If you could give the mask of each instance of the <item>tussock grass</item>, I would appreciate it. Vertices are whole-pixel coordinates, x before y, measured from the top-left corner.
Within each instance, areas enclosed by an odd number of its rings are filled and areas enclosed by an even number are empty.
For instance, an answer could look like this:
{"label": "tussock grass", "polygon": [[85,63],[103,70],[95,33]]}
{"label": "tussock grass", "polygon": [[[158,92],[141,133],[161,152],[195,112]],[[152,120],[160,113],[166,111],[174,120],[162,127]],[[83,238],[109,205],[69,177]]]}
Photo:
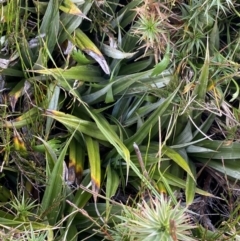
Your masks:
{"label": "tussock grass", "polygon": [[[234,1],[207,0],[193,1],[171,1],[135,0],[130,2],[53,0],[46,2],[19,0],[0,1],[0,227],[0,237],[4,240],[123,240],[122,232],[125,240],[133,240],[128,234],[136,230],[134,240],[150,240],[153,236],[168,240],[239,240],[238,199],[240,169],[238,163],[240,157],[239,128],[239,5]],[[167,205],[160,230],[154,223],[164,212],[160,205]],[[177,222],[174,217],[191,217],[191,226],[188,218]],[[191,233],[185,229],[194,227]]]}

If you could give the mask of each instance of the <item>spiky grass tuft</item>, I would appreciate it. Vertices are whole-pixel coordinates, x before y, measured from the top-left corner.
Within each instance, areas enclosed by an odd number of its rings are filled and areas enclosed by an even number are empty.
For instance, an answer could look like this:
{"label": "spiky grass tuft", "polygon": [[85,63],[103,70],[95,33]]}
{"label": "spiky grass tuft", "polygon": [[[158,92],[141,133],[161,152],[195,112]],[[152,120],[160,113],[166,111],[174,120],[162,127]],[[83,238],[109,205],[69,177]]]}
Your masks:
{"label": "spiky grass tuft", "polygon": [[143,200],[142,204],[138,204],[136,209],[130,207],[124,206],[122,215],[117,217],[123,221],[116,225],[113,232],[113,236],[114,240],[135,240],[148,241],[155,240],[170,241],[170,240],[174,241],[178,240],[181,241],[193,241],[196,239],[192,238],[191,229],[196,228],[190,222],[188,215],[186,213],[186,209],[181,208],[179,204],[173,207],[170,200],[169,200],[162,195],[160,199],[149,198],[151,200],[147,202]]}

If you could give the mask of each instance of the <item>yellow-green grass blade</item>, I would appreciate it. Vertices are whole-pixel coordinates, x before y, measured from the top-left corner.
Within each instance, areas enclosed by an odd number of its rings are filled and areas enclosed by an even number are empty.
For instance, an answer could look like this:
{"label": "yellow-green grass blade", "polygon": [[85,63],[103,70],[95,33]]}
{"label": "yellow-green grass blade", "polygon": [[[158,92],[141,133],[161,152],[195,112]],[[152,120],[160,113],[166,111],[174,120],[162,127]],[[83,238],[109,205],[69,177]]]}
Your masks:
{"label": "yellow-green grass blade", "polygon": [[71,79],[77,80],[91,82],[99,82],[103,80],[103,79],[104,78],[100,77],[100,72],[98,67],[92,66],[75,66],[68,69],[56,68],[52,68],[37,70],[30,70],[29,72],[39,73],[40,74],[53,76],[54,78],[60,82],[63,82],[63,78],[65,80],[73,80]]}
{"label": "yellow-green grass blade", "polygon": [[79,16],[83,18],[85,18],[89,20],[82,12],[71,0],[63,0],[61,3],[60,8],[59,6],[60,10],[61,10],[66,13]]}
{"label": "yellow-green grass blade", "polygon": [[219,50],[220,43],[220,39],[219,32],[218,21],[216,17],[214,25],[210,34],[209,43],[209,48],[211,56],[213,56],[215,52]]}
{"label": "yellow-green grass blade", "polygon": [[16,11],[13,10],[17,8],[18,8],[18,1],[10,1],[12,2],[7,2],[9,3],[4,6],[5,5],[1,4],[0,9],[0,15],[1,23],[5,23],[6,22],[11,26],[13,20],[16,19]]}
{"label": "yellow-green grass blade", "polygon": [[[70,39],[73,37],[69,36],[79,27],[82,22],[83,18],[80,17],[75,15],[70,15],[67,13],[65,13],[63,12],[60,17],[60,21],[61,23],[59,32],[59,36],[58,40],[61,45],[66,39]],[[94,3],[93,1],[85,1],[83,5],[81,5],[81,8],[84,15],[86,16],[89,11]]]}
{"label": "yellow-green grass blade", "polygon": [[82,65],[86,65],[94,63],[95,61],[91,59],[86,57],[84,53],[79,49],[77,50],[73,50],[71,54],[71,57],[76,61],[77,61],[78,64]]}
{"label": "yellow-green grass blade", "polygon": [[105,55],[114,59],[125,59],[125,58],[127,59],[132,57],[138,52],[129,53],[123,52],[113,47],[111,47],[105,44],[102,44],[101,47],[101,49]]}
{"label": "yellow-green grass blade", "polygon": [[76,182],[77,185],[80,185],[81,180],[84,168],[85,149],[86,148],[83,148],[81,143],[80,143],[74,138],[73,138],[69,146],[69,156],[68,175],[68,182],[72,184]]}
{"label": "yellow-green grass blade", "polygon": [[23,71],[21,70],[19,70],[12,68],[9,67],[5,69],[1,69],[1,73],[2,75],[19,77],[25,77],[25,75]]}
{"label": "yellow-green grass blade", "polygon": [[78,239],[78,231],[76,227],[76,225],[72,224],[69,226],[67,238],[66,240],[77,241]]}
{"label": "yellow-green grass blade", "polygon": [[161,74],[163,71],[167,69],[167,68],[170,63],[170,44],[167,45],[166,53],[164,55],[163,59],[159,63],[155,65],[153,70],[151,76],[155,76]]}
{"label": "yellow-green grass blade", "polygon": [[130,155],[129,151],[122,141],[121,141],[116,132],[104,117],[99,113],[95,113],[95,112],[90,110],[86,105],[85,107],[89,114],[94,120],[99,129],[105,137],[107,141],[111,143],[115,148],[119,155],[126,161],[127,167],[127,178],[128,176],[130,160]]}
{"label": "yellow-green grass blade", "polygon": [[48,4],[47,2],[40,2],[37,0],[33,0],[33,2],[35,6],[39,13],[44,14],[47,8]]}
{"label": "yellow-green grass blade", "polygon": [[99,145],[98,141],[97,141],[92,138],[88,136],[85,136],[86,145],[87,149],[88,156],[90,167],[91,176],[92,184],[92,189],[94,193],[94,195],[93,195],[95,203],[97,202],[97,195],[100,189],[101,181],[101,165],[100,154]]}
{"label": "yellow-green grass blade", "polygon": [[[126,94],[129,90],[130,94],[133,94],[140,92],[141,93],[145,93],[149,90],[149,86],[150,86],[155,89],[155,86],[160,86],[159,88],[166,86],[166,84],[168,84],[172,77],[171,73],[167,72],[162,73],[161,77],[157,77],[153,78],[150,77],[152,70],[148,70],[148,71],[133,74],[129,75],[125,75],[103,85],[97,85],[98,89],[101,89],[92,93],[82,96],[82,101],[83,101],[89,104],[95,103],[98,101],[104,101],[106,97],[105,98],[106,93],[108,93],[110,88],[112,88],[112,93],[113,97]],[[135,90],[131,93],[131,89]]]}
{"label": "yellow-green grass blade", "polygon": [[69,184],[73,184],[75,182],[76,176],[76,164],[77,152],[76,154],[77,149],[76,144],[77,144],[75,139],[73,138],[71,142],[70,141],[69,150],[69,156],[68,173],[68,180],[67,180]]}
{"label": "yellow-green grass blade", "polygon": [[[94,122],[83,120],[75,116],[58,111],[51,110],[47,110],[46,113],[46,115],[51,117],[58,121],[67,127],[74,130],[77,129],[79,132],[103,141],[108,141],[108,140],[101,131],[98,126]],[[115,127],[114,130],[116,130]]]}
{"label": "yellow-green grass blade", "polygon": [[37,107],[33,107],[28,111],[24,113],[23,114],[12,121],[5,121],[2,123],[0,123],[0,127],[2,125],[4,126],[2,127],[15,128],[17,129],[33,123],[37,121],[35,120],[40,117],[38,117],[39,111]]}
{"label": "yellow-green grass blade", "polygon": [[189,146],[187,149],[188,154],[192,159],[196,159],[201,162],[230,177],[236,179],[240,179],[240,169],[239,165],[240,155],[240,144],[235,142],[229,141],[218,141],[216,140],[212,141],[208,140],[204,140],[195,146]]}
{"label": "yellow-green grass blade", "polygon": [[11,217],[13,218],[7,218],[5,213],[1,211],[0,214],[2,214],[0,218],[0,221],[1,225],[13,227],[15,227],[19,230],[25,230],[31,226],[35,230],[50,230],[52,227],[50,225],[46,224],[43,222],[23,222],[23,220],[19,220],[19,219],[13,216]]}
{"label": "yellow-green grass blade", "polygon": [[19,98],[20,97],[22,96],[24,92],[23,89],[24,91],[24,86],[25,80],[22,80],[18,82],[8,94],[8,96],[10,101],[11,107],[13,112],[15,112],[15,106]]}
{"label": "yellow-green grass blade", "polygon": [[[236,160],[240,159],[240,143],[229,141],[224,141],[212,140],[214,141],[208,140],[203,140],[203,141],[197,144],[198,145],[189,146],[186,151],[194,157],[199,158],[213,159],[221,161],[222,160]],[[203,148],[207,151],[202,151],[201,148]]]}
{"label": "yellow-green grass blade", "polygon": [[85,155],[85,147],[83,147],[80,143],[75,141],[75,145],[77,149],[76,152],[76,168],[75,166],[76,174],[76,179],[75,181],[77,185],[80,185],[80,183],[82,179],[84,167]]}
{"label": "yellow-green grass blade", "polygon": [[186,160],[177,152],[171,148],[165,145],[163,145],[162,148],[162,153],[167,156],[177,164],[184,170],[194,179],[194,177],[188,164]]}
{"label": "yellow-green grass blade", "polygon": [[26,157],[28,155],[27,148],[22,138],[19,133],[18,133],[16,129],[14,129],[14,133],[13,140],[15,150],[19,151],[21,154],[22,155]]}
{"label": "yellow-green grass blade", "polygon": [[[172,175],[170,173],[166,172],[164,172],[163,175],[166,179],[168,184],[172,186],[174,186],[184,189],[186,189],[187,184],[185,183],[187,182],[182,179]],[[198,188],[195,189],[196,193],[206,196],[211,197],[216,197],[210,193],[205,191]],[[158,173],[153,176],[154,177],[156,176],[158,179],[159,175]]]}
{"label": "yellow-green grass blade", "polygon": [[75,34],[72,40],[80,49],[81,50],[90,56],[97,61],[103,70],[106,74],[110,74],[110,70],[108,65],[104,57],[101,52],[96,46],[81,29],[76,29],[75,32]]}

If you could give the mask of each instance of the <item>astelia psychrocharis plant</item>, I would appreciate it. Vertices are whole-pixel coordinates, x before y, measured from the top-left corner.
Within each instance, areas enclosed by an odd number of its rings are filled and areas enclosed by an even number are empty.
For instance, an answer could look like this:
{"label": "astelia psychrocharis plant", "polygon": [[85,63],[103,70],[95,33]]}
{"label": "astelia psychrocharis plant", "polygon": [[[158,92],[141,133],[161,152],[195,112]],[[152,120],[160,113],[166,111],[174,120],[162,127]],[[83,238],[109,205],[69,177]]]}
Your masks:
{"label": "astelia psychrocharis plant", "polygon": [[176,16],[171,10],[171,5],[166,2],[159,2],[152,0],[146,0],[140,6],[135,9],[136,13],[135,23],[132,28],[132,34],[138,36],[139,40],[140,48],[144,48],[144,54],[145,56],[150,49],[154,52],[155,59],[155,63],[159,63],[159,56],[166,52],[166,49],[170,41],[169,36],[176,31],[176,27],[170,21],[171,17],[172,19]]}
{"label": "astelia psychrocharis plant", "polygon": [[183,208],[178,204],[175,206],[172,205],[170,200],[162,195],[158,198],[150,197],[150,200],[148,201],[143,200],[142,203],[138,203],[136,208],[126,207],[128,206],[123,206],[123,210],[120,216],[116,216],[122,221],[115,226],[111,232],[113,240],[142,241],[160,240],[167,241],[192,241],[197,240],[192,237],[191,230],[196,227],[191,224],[189,216],[186,212],[187,210]]}

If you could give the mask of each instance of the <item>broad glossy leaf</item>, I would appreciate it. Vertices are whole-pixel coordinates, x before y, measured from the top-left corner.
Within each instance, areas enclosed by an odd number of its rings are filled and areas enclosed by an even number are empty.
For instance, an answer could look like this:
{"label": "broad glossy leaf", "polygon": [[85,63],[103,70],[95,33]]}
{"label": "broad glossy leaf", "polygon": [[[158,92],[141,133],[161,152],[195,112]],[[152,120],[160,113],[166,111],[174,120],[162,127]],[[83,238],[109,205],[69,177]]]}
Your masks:
{"label": "broad glossy leaf", "polygon": [[140,73],[138,72],[142,71],[148,67],[149,67],[152,62],[152,58],[151,57],[145,60],[139,61],[133,63],[129,62],[131,63],[122,64],[120,70],[119,75],[126,75],[136,73]]}
{"label": "broad glossy leaf", "polygon": [[193,137],[192,132],[191,124],[190,121],[188,121],[184,129],[179,135],[175,137],[173,142],[175,143],[173,144],[183,144],[191,141]]}

